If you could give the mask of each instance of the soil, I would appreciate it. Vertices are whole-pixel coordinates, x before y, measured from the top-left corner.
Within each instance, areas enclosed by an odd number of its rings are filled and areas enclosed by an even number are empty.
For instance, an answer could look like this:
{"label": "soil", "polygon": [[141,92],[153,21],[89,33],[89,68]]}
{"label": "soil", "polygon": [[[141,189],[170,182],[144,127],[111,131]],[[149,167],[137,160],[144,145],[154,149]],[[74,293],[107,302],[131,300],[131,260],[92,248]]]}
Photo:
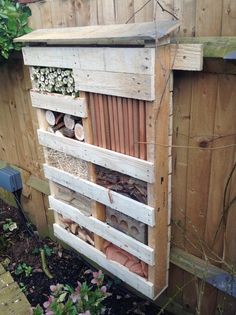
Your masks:
{"label": "soil", "polygon": [[[5,204],[0,200],[0,261],[22,288],[32,306],[41,305],[45,302],[50,294],[50,285],[59,283],[63,284],[67,284],[73,287],[77,287],[77,281],[91,281],[91,274],[83,274],[87,269],[95,269],[90,265],[77,253],[72,250],[65,249],[58,243],[50,239],[41,240],[40,244],[33,238],[29,234],[26,227],[23,223],[18,210]],[[160,311],[157,306],[150,302],[135,295],[124,288],[121,281],[105,276],[105,283],[109,285],[109,292],[113,294],[103,302],[106,308],[105,314],[114,314],[118,315],[131,314],[149,315],[156,314]],[[43,247],[46,246],[48,254],[46,258],[48,267],[53,276],[51,280],[46,276],[42,269],[39,251],[39,247]],[[15,274],[18,264],[26,263],[27,265],[32,267],[32,272],[30,276],[26,276],[25,273]],[[7,221],[7,219],[11,219],[12,221],[17,223],[17,229],[10,231],[4,231],[3,226]],[[166,312],[164,314],[170,314]]]}

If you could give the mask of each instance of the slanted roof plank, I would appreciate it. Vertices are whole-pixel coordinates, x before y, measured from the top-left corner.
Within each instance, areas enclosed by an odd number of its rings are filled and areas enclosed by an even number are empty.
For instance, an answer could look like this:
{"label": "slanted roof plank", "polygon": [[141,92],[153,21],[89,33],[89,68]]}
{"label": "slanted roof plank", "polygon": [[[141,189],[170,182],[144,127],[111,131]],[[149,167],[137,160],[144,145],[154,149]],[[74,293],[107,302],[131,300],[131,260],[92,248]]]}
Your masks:
{"label": "slanted roof plank", "polygon": [[136,40],[153,40],[162,38],[170,33],[180,26],[180,22],[169,20],[164,21],[139,23],[107,25],[99,25],[91,26],[53,29],[43,29],[37,30],[16,39],[15,42],[30,43],[45,43],[50,45],[57,44],[93,44],[106,43],[107,40],[110,44],[123,41],[126,42]]}

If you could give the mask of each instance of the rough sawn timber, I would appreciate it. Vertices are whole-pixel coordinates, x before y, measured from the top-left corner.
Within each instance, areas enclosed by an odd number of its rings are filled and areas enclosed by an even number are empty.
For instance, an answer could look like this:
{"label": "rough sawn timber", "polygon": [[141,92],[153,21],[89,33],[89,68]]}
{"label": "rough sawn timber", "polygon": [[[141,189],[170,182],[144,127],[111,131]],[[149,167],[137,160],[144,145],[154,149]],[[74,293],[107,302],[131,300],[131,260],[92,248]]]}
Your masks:
{"label": "rough sawn timber", "polygon": [[55,182],[75,191],[76,191],[85,196],[91,198],[96,201],[121,212],[137,220],[147,224],[151,226],[155,226],[155,215],[154,208],[136,201],[113,191],[96,184],[87,180],[82,179],[66,172],[50,166],[45,164],[44,163],[44,168],[45,176],[51,181]]}
{"label": "rough sawn timber", "polygon": [[76,236],[70,233],[63,228],[56,224],[54,224],[54,232],[55,236],[79,252],[87,257],[106,270],[110,272],[115,275],[123,281],[149,298],[153,298],[154,296],[153,284],[145,279],[130,271],[125,267],[115,261],[109,260],[106,257],[102,252],[83,241]]}
{"label": "rough sawn timber", "polygon": [[39,142],[42,145],[61,152],[68,154],[72,156],[110,169],[115,171],[120,172],[141,180],[152,183],[154,180],[154,168],[153,163],[133,157],[99,147],[72,139],[58,136],[42,130],[38,130],[38,134]]}

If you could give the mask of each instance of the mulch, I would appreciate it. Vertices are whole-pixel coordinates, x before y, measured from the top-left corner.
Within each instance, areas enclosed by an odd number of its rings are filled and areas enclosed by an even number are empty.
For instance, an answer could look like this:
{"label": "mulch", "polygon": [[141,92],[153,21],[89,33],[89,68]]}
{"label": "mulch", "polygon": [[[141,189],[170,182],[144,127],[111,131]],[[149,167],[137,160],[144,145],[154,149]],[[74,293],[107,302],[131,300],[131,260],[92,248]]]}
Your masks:
{"label": "mulch", "polygon": [[[80,255],[72,250],[65,249],[58,243],[48,238],[41,241],[40,246],[48,248],[47,264],[50,271],[53,275],[53,279],[49,279],[45,274],[42,269],[39,251],[39,244],[28,233],[25,226],[21,221],[18,210],[5,204],[0,199],[0,262],[4,264],[6,270],[10,271],[12,276],[18,283],[27,297],[32,306],[41,305],[46,301],[50,293],[50,285],[60,283],[76,287],[78,281],[91,281],[91,274],[84,274],[87,269],[93,269]],[[123,286],[120,280],[105,276],[105,283],[109,285],[109,292],[113,294],[105,300],[104,304],[106,308],[105,314],[114,314],[118,315],[131,314],[141,314],[155,315],[160,311],[156,305],[149,301],[141,298],[130,292]],[[24,263],[32,267],[32,274],[28,277],[23,273],[16,276],[15,272],[17,265]],[[11,232],[7,231],[3,231],[3,226],[7,219],[11,219],[12,221],[17,223],[18,228]],[[170,314],[166,312],[164,314]]]}

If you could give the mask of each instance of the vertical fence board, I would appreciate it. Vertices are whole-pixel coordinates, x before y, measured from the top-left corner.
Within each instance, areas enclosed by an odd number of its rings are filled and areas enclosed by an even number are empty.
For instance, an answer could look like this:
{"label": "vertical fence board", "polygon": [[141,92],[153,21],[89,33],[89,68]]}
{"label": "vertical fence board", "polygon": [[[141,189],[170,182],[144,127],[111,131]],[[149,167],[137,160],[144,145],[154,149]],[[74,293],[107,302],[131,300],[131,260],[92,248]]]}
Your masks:
{"label": "vertical fence board", "polygon": [[[201,150],[200,146],[204,144],[208,136],[212,135],[214,126],[215,107],[217,91],[217,80],[216,76],[207,74],[195,74],[192,93],[191,116],[189,138],[189,146],[194,147],[199,147],[199,149],[189,149],[188,161],[187,184],[186,218],[186,223],[185,228],[186,232],[185,237],[185,242],[186,250],[192,254],[201,257],[202,251],[195,248],[195,246],[199,248],[199,240],[204,238],[205,223],[207,211],[207,206],[210,174],[211,154],[211,150]],[[190,311],[195,311],[197,306],[196,283],[190,280],[194,277],[193,276],[185,273],[185,282],[191,282],[183,291],[183,298],[184,304],[189,305]]]}
{"label": "vertical fence board", "polygon": [[[172,152],[173,154],[173,195],[172,218],[172,243],[178,247],[184,249],[184,235],[185,219],[187,192],[187,182],[188,160],[188,151],[187,147],[189,142],[189,135],[192,91],[192,76],[190,73],[186,74],[179,73],[181,74],[176,75],[174,79],[176,83],[174,90],[174,107],[173,146],[184,146],[187,148],[173,148]],[[176,291],[178,287],[182,287],[184,284],[184,272],[178,268],[174,267],[171,268],[169,292],[173,295]],[[182,304],[182,293],[181,291],[176,300]]]}
{"label": "vertical fence board", "polygon": [[236,34],[236,1],[234,0],[225,0],[223,1],[222,20],[222,31],[221,35],[224,36],[235,36]]}
{"label": "vertical fence board", "polygon": [[222,9],[222,0],[214,1],[216,0],[200,0],[196,1],[196,36],[219,36],[221,35],[221,31]]}

